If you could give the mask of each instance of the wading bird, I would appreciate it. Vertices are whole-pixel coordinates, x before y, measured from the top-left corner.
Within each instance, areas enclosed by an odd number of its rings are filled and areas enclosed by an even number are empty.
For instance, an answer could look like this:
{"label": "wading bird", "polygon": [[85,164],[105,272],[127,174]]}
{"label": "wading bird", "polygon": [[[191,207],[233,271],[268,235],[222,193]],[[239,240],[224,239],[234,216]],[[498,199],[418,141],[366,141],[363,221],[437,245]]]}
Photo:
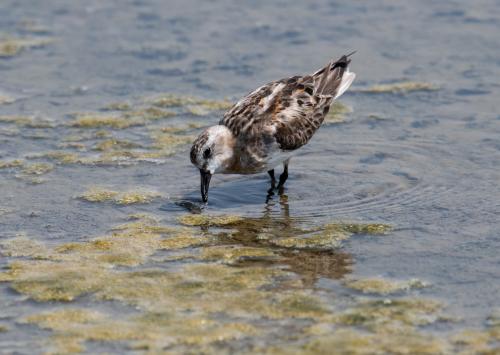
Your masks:
{"label": "wading bird", "polygon": [[209,185],[212,175],[216,173],[229,174],[253,174],[267,171],[270,175],[273,189],[275,185],[274,168],[282,163],[285,169],[280,176],[277,188],[281,189],[288,177],[288,164],[291,157],[308,142],[322,123],[332,103],[349,88],[355,77],[354,73],[349,71],[351,53],[329,63],[324,67],[310,75],[296,76],[271,82],[260,87],[240,100],[225,114],[218,124],[203,131],[195,140],[190,152],[191,162],[200,170],[201,184],[201,194],[203,202],[207,202]]}

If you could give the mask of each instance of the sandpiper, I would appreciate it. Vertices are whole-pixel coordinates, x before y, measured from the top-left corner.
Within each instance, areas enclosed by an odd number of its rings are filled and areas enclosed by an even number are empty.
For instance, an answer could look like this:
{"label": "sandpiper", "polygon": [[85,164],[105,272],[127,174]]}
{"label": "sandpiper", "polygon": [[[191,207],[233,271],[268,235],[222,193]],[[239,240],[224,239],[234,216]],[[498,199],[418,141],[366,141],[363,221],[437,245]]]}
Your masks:
{"label": "sandpiper", "polygon": [[296,151],[307,143],[322,123],[332,103],[349,88],[355,77],[354,73],[349,71],[350,57],[355,52],[328,63],[325,67],[310,75],[296,76],[271,82],[260,87],[240,100],[225,114],[218,124],[203,131],[195,140],[190,152],[191,162],[199,169],[201,178],[201,194],[203,202],[207,202],[209,185],[212,175],[216,173],[231,174],[253,174],[267,171],[271,178],[273,189],[275,185],[274,167],[282,163],[284,167],[277,188],[281,190],[288,176],[288,164],[291,157]]}

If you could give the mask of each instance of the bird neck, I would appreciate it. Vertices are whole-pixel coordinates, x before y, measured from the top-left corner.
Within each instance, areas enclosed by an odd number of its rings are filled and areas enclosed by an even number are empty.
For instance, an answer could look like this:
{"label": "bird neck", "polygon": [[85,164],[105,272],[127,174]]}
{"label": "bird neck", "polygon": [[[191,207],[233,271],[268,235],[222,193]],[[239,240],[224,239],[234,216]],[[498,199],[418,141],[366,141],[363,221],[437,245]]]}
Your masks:
{"label": "bird neck", "polygon": [[233,134],[227,127],[222,125],[218,125],[213,127],[213,131],[216,136],[215,138],[217,143],[218,149],[217,156],[219,161],[218,166],[217,172],[224,173],[231,170],[231,166],[235,164],[235,160],[237,160],[237,154],[235,154],[236,144],[236,138]]}

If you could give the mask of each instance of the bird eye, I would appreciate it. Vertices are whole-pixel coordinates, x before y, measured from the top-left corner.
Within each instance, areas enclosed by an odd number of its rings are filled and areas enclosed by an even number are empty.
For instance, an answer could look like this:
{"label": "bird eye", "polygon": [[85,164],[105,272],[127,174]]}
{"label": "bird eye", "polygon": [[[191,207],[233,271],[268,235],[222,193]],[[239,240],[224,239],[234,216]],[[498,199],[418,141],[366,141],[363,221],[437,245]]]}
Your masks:
{"label": "bird eye", "polygon": [[203,155],[204,159],[208,159],[211,155],[211,150],[212,149],[208,148],[203,152]]}

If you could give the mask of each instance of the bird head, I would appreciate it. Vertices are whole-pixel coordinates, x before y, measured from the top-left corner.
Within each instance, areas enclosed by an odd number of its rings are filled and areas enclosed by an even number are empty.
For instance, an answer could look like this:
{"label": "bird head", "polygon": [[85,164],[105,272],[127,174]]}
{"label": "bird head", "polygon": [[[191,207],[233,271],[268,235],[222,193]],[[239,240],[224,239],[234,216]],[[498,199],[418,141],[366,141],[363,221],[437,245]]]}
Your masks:
{"label": "bird head", "polygon": [[226,126],[218,125],[209,128],[204,131],[198,136],[194,142],[190,152],[190,157],[192,164],[196,166],[200,171],[201,187],[201,193],[203,202],[208,202],[208,192],[211,176],[218,172],[223,172],[228,168],[232,161],[234,144],[234,138],[230,130]]}

